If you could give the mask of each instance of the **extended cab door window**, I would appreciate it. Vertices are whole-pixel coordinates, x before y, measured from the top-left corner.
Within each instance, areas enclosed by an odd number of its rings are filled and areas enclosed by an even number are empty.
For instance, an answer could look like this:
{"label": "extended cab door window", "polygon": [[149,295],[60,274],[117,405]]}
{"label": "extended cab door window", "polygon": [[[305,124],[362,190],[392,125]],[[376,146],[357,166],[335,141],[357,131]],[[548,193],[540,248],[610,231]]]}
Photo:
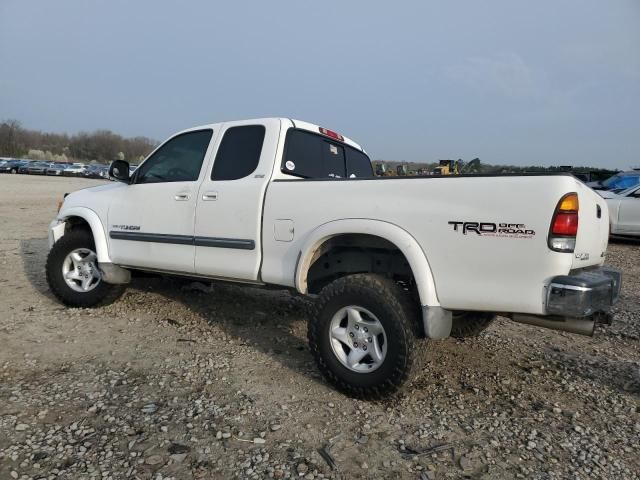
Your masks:
{"label": "extended cab door window", "polygon": [[255,171],[259,162],[265,135],[265,127],[261,125],[250,125],[246,126],[230,127],[225,133],[217,152],[211,177],[211,180],[235,180],[243,178],[249,175]]}
{"label": "extended cab door window", "polygon": [[190,182],[198,179],[205,155],[212,136],[212,129],[189,132],[173,137],[152,154],[136,171],[132,183],[138,184],[172,182]]}

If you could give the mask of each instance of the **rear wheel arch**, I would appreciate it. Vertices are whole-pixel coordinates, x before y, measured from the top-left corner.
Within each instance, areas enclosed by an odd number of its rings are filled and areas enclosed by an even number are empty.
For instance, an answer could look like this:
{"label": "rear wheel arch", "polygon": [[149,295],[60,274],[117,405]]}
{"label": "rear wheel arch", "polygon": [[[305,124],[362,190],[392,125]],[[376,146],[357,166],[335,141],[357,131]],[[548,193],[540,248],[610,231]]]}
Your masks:
{"label": "rear wheel arch", "polygon": [[[357,250],[378,249],[398,252],[406,262],[409,268],[409,272],[414,282],[421,305],[439,306],[434,278],[426,256],[416,239],[403,229],[393,224],[377,220],[355,219],[347,219],[330,222],[322,225],[310,234],[301,251],[297,265],[295,279],[296,289],[303,294],[313,293],[314,273],[313,267],[316,262],[337,246],[344,249],[346,245],[352,245]],[[376,273],[370,270],[360,270],[353,268],[347,268],[343,274],[364,273]]]}

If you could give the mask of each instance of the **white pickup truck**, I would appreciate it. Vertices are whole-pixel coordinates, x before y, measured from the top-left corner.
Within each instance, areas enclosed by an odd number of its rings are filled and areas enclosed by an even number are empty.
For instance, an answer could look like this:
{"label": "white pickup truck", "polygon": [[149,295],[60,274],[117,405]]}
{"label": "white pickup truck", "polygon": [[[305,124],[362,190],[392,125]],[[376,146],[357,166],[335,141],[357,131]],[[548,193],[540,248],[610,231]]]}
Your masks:
{"label": "white pickup truck", "polygon": [[597,322],[610,322],[609,309],[618,297],[621,279],[619,271],[603,268],[609,232],[608,210],[604,199],[571,175],[374,177],[369,157],[359,144],[337,133],[309,123],[280,117],[212,124],[180,132],[159,146],[131,175],[126,161],[113,161],[109,174],[118,181],[68,194],[49,230],[50,251],[45,269],[51,291],[68,307],[93,307],[114,301],[123,291],[133,271],[148,271],[194,278],[279,286],[315,297],[307,331],[311,350],[323,375],[339,389],[363,398],[377,398],[393,392],[406,382],[415,360],[414,345],[418,338],[433,339],[476,335],[493,321],[497,313],[523,323],[591,335]]}

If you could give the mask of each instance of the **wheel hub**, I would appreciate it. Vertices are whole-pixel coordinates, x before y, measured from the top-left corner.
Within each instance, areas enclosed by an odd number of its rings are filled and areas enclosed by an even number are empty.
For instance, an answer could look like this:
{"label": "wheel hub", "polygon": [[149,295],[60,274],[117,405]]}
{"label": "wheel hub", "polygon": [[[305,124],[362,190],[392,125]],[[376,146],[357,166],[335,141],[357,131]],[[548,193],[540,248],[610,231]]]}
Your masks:
{"label": "wheel hub", "polygon": [[85,248],[78,248],[69,253],[65,258],[62,264],[62,274],[66,284],[74,291],[85,293],[95,289],[100,283],[102,279],[101,273],[97,265],[97,255],[91,249]]}
{"label": "wheel hub", "polygon": [[350,330],[350,336],[352,339],[352,346],[355,348],[362,348],[366,350],[369,343],[372,343],[372,337],[369,333],[367,327],[360,328],[356,323],[355,327]]}
{"label": "wheel hub", "polygon": [[341,309],[335,314],[330,323],[330,339],[333,352],[342,365],[352,371],[363,373],[367,373],[375,370],[381,366],[386,356],[387,348],[387,342],[386,333],[381,323],[373,313],[361,306],[349,306]]}

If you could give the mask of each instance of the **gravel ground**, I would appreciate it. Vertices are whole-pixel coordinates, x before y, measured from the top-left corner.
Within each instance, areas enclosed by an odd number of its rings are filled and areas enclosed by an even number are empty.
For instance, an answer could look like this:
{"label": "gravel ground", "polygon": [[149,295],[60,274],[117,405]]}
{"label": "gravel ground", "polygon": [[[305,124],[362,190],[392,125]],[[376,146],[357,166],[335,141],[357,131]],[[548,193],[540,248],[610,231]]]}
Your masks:
{"label": "gravel ground", "polygon": [[118,304],[94,310],[67,309],[55,302],[47,289],[43,272],[46,253],[46,229],[62,193],[98,183],[90,180],[0,175],[0,430],[0,479],[57,478],[69,479],[311,478],[640,478],[640,243],[613,243],[606,263],[624,269],[623,293],[614,325],[589,338],[520,325],[501,318],[477,340],[431,342],[418,376],[404,394],[386,402],[370,403],[349,399],[329,388],[318,375],[305,341],[306,301],[287,292],[216,284],[212,286],[157,278],[138,278]]}

